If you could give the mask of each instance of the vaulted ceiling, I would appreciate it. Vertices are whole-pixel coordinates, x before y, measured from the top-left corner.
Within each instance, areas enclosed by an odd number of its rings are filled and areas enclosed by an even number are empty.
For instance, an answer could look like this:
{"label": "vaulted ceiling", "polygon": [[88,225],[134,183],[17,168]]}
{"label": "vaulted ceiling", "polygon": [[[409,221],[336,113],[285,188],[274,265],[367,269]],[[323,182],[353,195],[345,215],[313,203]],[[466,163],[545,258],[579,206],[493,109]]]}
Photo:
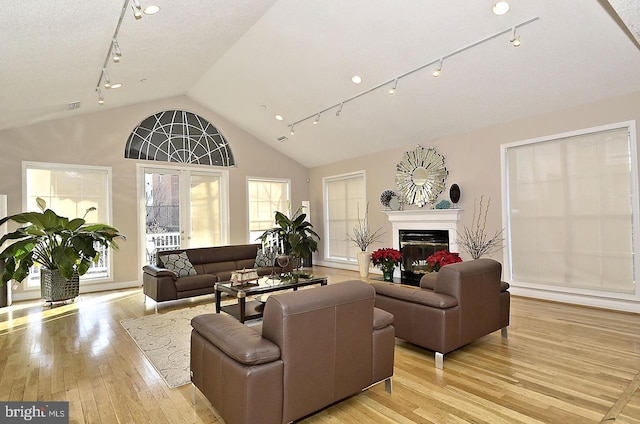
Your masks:
{"label": "vaulted ceiling", "polygon": [[[393,2],[384,0],[152,0],[162,9],[158,14],[134,20],[129,1],[95,0],[84,2],[34,0],[3,3],[0,9],[0,129],[185,94],[305,166],[312,167],[399,146],[427,144],[438,138],[640,90],[640,45],[637,26],[640,1],[633,0],[599,0],[512,0],[510,12],[500,17],[492,14],[492,0],[405,0]],[[111,81],[125,84],[121,89],[101,89],[106,102],[99,107],[95,90],[123,8],[124,14],[117,38],[122,54],[121,63],[106,62]],[[510,42],[514,26],[522,44],[515,49]],[[431,75],[443,57],[442,72],[437,79]],[[396,94],[387,93],[398,76]],[[311,117],[295,125],[295,135],[290,134],[290,124]],[[350,80],[355,74],[363,79],[359,85]],[[70,109],[68,103],[80,102],[79,108]],[[153,1],[141,0],[143,8]]]}

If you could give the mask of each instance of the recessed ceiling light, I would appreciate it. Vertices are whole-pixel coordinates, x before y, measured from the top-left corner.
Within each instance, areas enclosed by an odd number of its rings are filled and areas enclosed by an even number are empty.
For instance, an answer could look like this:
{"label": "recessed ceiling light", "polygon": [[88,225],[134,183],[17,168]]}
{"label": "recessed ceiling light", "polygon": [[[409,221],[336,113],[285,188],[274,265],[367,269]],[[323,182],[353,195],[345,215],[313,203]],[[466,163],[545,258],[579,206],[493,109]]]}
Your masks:
{"label": "recessed ceiling light", "polygon": [[352,77],[352,82],[356,84],[360,84],[362,82],[362,78],[358,75],[356,75]]}
{"label": "recessed ceiling light", "polygon": [[275,119],[279,120],[280,121],[284,120],[283,119],[283,116],[282,116],[278,114],[276,116],[275,114]]}
{"label": "recessed ceiling light", "polygon": [[160,7],[156,5],[150,5],[146,7],[145,7],[143,11],[145,15],[152,15],[157,13],[160,11]]}
{"label": "recessed ceiling light", "polygon": [[497,15],[503,15],[505,14],[509,11],[510,7],[508,1],[499,1],[494,4],[493,9],[493,13]]}

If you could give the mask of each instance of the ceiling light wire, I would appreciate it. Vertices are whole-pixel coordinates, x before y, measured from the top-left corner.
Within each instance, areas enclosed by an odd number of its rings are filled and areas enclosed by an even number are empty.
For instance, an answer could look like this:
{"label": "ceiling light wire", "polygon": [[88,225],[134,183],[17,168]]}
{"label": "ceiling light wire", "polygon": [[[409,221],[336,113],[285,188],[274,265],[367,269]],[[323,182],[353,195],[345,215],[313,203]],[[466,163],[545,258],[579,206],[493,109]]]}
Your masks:
{"label": "ceiling light wire", "polygon": [[397,76],[393,79],[387,80],[364,91],[350,97],[344,100],[296,121],[295,121],[287,126],[292,127],[308,120],[314,117],[319,113],[323,113],[337,107],[341,107],[335,115],[339,116],[344,104],[363,96],[400,79],[426,68],[434,65],[439,62],[496,38],[513,31],[518,28],[539,20],[539,16],[536,16],[520,23],[514,26],[485,37],[472,43],[451,52],[437,59],[417,67]]}

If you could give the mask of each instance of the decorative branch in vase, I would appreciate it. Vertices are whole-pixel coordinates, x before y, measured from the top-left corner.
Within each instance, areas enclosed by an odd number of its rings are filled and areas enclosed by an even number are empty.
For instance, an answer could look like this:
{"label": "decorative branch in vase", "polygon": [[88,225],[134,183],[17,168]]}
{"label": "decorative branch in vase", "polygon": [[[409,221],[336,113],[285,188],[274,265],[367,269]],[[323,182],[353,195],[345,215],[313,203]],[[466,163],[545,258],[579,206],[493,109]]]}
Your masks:
{"label": "decorative branch in vase", "polygon": [[486,221],[491,199],[487,199],[486,207],[483,206],[485,196],[481,196],[479,203],[478,213],[476,217],[476,202],[474,198],[474,209],[471,228],[465,226],[463,234],[457,232],[458,238],[458,243],[462,249],[466,252],[474,259],[478,259],[484,255],[488,255],[497,251],[502,248],[503,237],[502,237],[504,229],[497,230],[492,237],[488,237],[486,230]]}
{"label": "decorative branch in vase", "polygon": [[367,251],[369,246],[374,243],[379,242],[383,234],[382,231],[382,227],[373,232],[370,231],[368,221],[368,208],[369,204],[367,203],[363,221],[360,218],[358,207],[358,223],[354,226],[352,234],[349,234],[349,238],[360,250],[358,253],[358,260],[360,276],[363,277],[368,277],[370,265],[370,256]]}

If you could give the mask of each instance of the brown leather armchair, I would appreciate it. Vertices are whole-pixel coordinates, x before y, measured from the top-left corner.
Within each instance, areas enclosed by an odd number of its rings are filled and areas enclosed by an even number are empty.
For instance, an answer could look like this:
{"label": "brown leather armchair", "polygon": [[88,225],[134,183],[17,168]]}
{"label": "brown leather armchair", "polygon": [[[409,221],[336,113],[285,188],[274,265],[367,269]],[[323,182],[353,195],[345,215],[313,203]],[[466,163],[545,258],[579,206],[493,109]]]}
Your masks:
{"label": "brown leather armchair", "polygon": [[452,264],[442,267],[439,272],[428,274],[422,277],[419,288],[404,285],[383,283],[373,283],[376,293],[376,307],[386,310],[394,315],[394,325],[397,337],[435,352],[435,363],[437,368],[443,369],[444,355],[494,331],[501,329],[503,337],[507,338],[507,328],[509,324],[510,304],[509,284],[501,281],[501,264],[491,259],[480,259]]}
{"label": "brown leather armchair", "polygon": [[374,307],[375,292],[369,284],[354,280],[311,289],[272,295],[266,302],[262,328],[249,327],[224,314],[208,314],[197,316],[192,320],[191,351],[191,380],[195,388],[199,389],[228,424],[245,423],[287,423],[304,417],[340,400],[357,393],[375,383],[385,380],[386,389],[390,394],[393,371],[395,339],[392,315]]}

